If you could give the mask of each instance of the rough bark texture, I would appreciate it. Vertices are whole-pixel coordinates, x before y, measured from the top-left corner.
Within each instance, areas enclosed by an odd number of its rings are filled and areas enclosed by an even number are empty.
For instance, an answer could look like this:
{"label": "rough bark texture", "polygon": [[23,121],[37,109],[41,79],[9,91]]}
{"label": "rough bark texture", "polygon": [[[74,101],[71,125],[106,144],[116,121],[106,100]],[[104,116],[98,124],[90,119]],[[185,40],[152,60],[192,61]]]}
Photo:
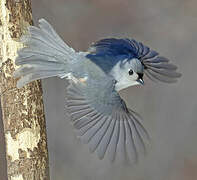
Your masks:
{"label": "rough bark texture", "polygon": [[7,175],[6,156],[5,147],[4,149],[5,145],[5,140],[3,132],[3,124],[2,120],[1,116],[2,118],[1,107],[1,103],[0,106],[0,177],[1,177],[0,179],[3,180],[7,180]]}
{"label": "rough bark texture", "polygon": [[22,44],[18,41],[20,37],[25,31],[27,26],[32,23],[31,4],[30,0],[0,0],[0,36],[1,34],[0,44],[1,53],[0,60],[0,84],[1,102],[3,123],[5,139],[6,149],[7,170],[8,180],[49,180],[48,154],[47,145],[46,128],[42,96],[42,90],[40,81],[37,81],[28,85],[21,89],[16,89],[16,81],[12,76],[12,74],[15,69],[14,60],[17,54],[17,49],[21,48]]}

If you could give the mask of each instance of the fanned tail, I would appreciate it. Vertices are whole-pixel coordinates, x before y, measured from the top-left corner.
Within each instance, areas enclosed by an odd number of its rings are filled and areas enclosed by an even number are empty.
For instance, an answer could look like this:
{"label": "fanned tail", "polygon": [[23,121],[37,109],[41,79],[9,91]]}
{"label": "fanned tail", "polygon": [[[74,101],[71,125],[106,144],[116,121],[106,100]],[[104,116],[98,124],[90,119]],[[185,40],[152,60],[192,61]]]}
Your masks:
{"label": "fanned tail", "polygon": [[20,66],[14,73],[14,77],[21,77],[17,83],[17,87],[19,88],[32,81],[45,78],[54,76],[58,76],[61,78],[65,77],[69,72],[69,63],[77,58],[76,52],[70,47],[66,44],[64,42],[58,35],[50,24],[44,19],[39,19],[39,27],[31,26],[28,28],[28,32],[26,35],[22,36],[21,40],[26,46],[18,51],[18,56],[15,61],[15,64]]}

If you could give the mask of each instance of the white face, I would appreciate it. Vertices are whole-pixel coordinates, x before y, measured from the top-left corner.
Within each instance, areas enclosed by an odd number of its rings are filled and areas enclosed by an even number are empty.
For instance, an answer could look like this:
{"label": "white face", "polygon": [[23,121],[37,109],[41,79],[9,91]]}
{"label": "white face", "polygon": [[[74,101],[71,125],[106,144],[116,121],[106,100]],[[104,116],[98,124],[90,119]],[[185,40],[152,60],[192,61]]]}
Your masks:
{"label": "white face", "polygon": [[[142,67],[138,68],[137,67],[135,62],[140,60],[136,59],[132,59],[131,61],[125,60],[123,62],[124,65],[123,65],[120,67],[121,62],[118,62],[111,71],[111,73],[110,73],[117,81],[115,88],[117,92],[123,89],[127,88],[131,86],[138,85],[142,84],[136,80],[139,80],[139,77],[136,71],[140,69],[141,72],[139,73],[143,73],[143,69]],[[132,73],[129,73],[129,71],[132,71]],[[142,66],[141,64],[140,66]],[[138,63],[139,65],[139,62]]]}

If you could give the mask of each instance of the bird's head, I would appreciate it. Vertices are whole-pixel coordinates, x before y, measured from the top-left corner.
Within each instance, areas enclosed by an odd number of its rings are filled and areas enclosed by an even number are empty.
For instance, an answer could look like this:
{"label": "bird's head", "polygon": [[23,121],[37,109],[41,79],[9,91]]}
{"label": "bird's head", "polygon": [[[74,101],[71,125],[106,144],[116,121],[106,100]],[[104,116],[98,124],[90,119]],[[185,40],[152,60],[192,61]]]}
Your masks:
{"label": "bird's head", "polygon": [[159,53],[151,49],[140,42],[138,42],[133,39],[125,39],[109,38],[107,39],[103,39],[93,44],[90,49],[86,57],[92,61],[102,69],[107,75],[110,74],[116,81],[115,89],[119,91],[128,87],[136,85],[143,84],[143,78],[144,72],[148,78],[154,81],[160,81],[166,83],[172,83],[177,82],[177,78],[181,77],[180,73],[176,72],[177,67],[171,63],[170,63],[168,59],[162,56],[159,56]]}
{"label": "bird's head", "polygon": [[139,59],[134,58],[129,60],[128,59],[122,60],[124,61],[119,61],[112,69],[110,73],[114,78],[117,81],[116,86],[115,85],[117,91],[119,91],[123,89],[127,88],[131,86],[138,85],[142,85],[144,84],[143,77],[144,71],[144,67],[140,61]]}

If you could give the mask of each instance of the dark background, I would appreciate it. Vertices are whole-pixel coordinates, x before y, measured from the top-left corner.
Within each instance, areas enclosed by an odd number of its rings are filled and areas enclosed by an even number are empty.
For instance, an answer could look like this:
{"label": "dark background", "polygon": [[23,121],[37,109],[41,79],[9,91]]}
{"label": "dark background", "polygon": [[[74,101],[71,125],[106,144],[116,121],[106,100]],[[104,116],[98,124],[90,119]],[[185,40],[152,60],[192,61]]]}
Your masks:
{"label": "dark background", "polygon": [[77,139],[66,115],[65,109],[66,81],[56,78],[50,78],[43,81],[44,99],[46,115],[49,147],[51,180],[63,180],[67,179],[84,180],[117,180],[121,179],[128,180],[192,180],[197,179],[197,100],[196,91],[197,93],[197,72],[196,74],[197,62],[196,58],[197,52],[197,1],[195,0],[84,0],[33,0],[32,4],[34,21],[36,25],[39,18],[45,18],[53,25],[58,33],[68,44],[78,51],[86,50],[91,43],[101,38],[114,36],[117,37],[130,37],[143,42],[170,59],[178,66],[183,75],[178,83],[169,85],[160,83],[156,84],[145,78],[145,87],[132,87],[120,93],[130,107],[141,114],[144,119],[144,124],[147,128],[152,138],[152,145],[147,156],[141,159],[137,165],[130,167],[111,164],[106,160],[99,161],[95,154],[90,154],[86,145],[84,145]]}

